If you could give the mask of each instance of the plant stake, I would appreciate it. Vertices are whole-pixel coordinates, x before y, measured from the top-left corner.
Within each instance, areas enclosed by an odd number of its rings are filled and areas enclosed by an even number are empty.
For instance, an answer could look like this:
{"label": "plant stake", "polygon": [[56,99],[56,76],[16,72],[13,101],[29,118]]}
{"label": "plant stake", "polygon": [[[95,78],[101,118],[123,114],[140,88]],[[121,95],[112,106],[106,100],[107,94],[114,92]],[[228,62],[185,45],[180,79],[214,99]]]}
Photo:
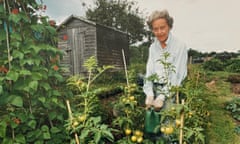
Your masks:
{"label": "plant stake", "polygon": [[126,60],[123,48],[122,50],[123,60],[124,64],[124,68],[126,77],[127,85],[129,87],[128,75],[127,71]]}
{"label": "plant stake", "polygon": [[[66,102],[68,110],[69,116],[71,122],[72,124],[72,118],[73,120],[72,115],[72,113],[69,100],[66,100]],[[74,136],[75,134],[75,140],[77,144],[80,144],[77,133],[75,131]]]}

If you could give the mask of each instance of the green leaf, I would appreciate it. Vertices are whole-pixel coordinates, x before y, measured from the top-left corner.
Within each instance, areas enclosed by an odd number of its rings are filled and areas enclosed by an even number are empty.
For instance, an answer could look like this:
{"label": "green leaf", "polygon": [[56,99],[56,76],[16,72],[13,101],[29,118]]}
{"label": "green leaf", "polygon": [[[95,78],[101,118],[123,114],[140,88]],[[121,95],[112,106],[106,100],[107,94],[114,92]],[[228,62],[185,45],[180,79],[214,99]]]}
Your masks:
{"label": "green leaf", "polygon": [[0,137],[3,138],[6,136],[6,132],[7,124],[5,121],[1,121],[0,124]]}
{"label": "green leaf", "polygon": [[44,97],[40,97],[38,98],[40,102],[41,101],[43,103],[47,102],[46,101],[46,98]]}
{"label": "green leaf", "polygon": [[31,75],[31,72],[28,70],[21,70],[19,73],[19,74],[24,76]]}
{"label": "green leaf", "polygon": [[30,18],[28,17],[29,16],[24,13],[19,13],[20,17],[21,15],[22,20],[24,20],[26,22],[30,22]]}
{"label": "green leaf", "polygon": [[114,141],[114,137],[110,131],[106,130],[105,130],[101,132],[103,133],[103,135],[109,140],[112,142]]}
{"label": "green leaf", "polygon": [[19,23],[19,22],[21,19],[20,15],[14,14],[10,14],[9,19],[9,21],[11,21],[15,23]]}
{"label": "green leaf", "polygon": [[9,70],[6,76],[6,79],[9,80],[13,80],[14,82],[17,81],[17,80],[19,76],[19,74],[17,72],[13,71],[10,70],[10,72]]}
{"label": "green leaf", "polygon": [[33,90],[36,91],[38,87],[38,81],[32,81],[29,83],[29,87]]}
{"label": "green leaf", "polygon": [[62,131],[60,129],[56,127],[53,127],[50,129],[51,133],[58,133]]}
{"label": "green leaf", "polygon": [[5,137],[2,142],[1,144],[14,144],[13,139],[11,139],[7,137]]}
{"label": "green leaf", "polygon": [[24,135],[20,134],[18,134],[15,139],[16,141],[17,142],[21,144],[27,143],[26,142]]}
{"label": "green leaf", "polygon": [[29,121],[27,125],[31,128],[33,129],[37,128],[36,127],[37,122],[34,120],[30,120],[32,121]]}
{"label": "green leaf", "polygon": [[14,40],[21,41],[22,39],[21,35],[19,34],[21,33],[13,33],[10,35],[12,40]]}
{"label": "green leaf", "polygon": [[56,118],[57,116],[57,115],[56,111],[53,111],[49,113],[49,119],[52,120]]}
{"label": "green leaf", "polygon": [[52,100],[51,101],[56,104],[58,104],[58,99],[54,97],[50,99]]}
{"label": "green leaf", "polygon": [[12,96],[9,96],[9,103],[15,106],[19,107],[23,107],[23,101],[22,97],[14,95],[10,95]]}
{"label": "green leaf", "polygon": [[[4,7],[2,3],[0,6],[0,13],[3,13],[4,11]],[[0,24],[1,24],[1,23],[0,22]]]}
{"label": "green leaf", "polygon": [[51,136],[49,132],[44,132],[43,134],[43,138],[46,139],[51,139]]}
{"label": "green leaf", "polygon": [[32,72],[32,79],[36,81],[38,80],[42,80],[43,76],[41,73],[36,72]]}
{"label": "green leaf", "polygon": [[93,120],[94,125],[96,125],[101,122],[101,117],[99,115],[98,117],[94,117]]}
{"label": "green leaf", "polygon": [[42,131],[44,132],[48,132],[49,131],[49,127],[47,125],[43,125],[41,128]]}
{"label": "green leaf", "polygon": [[0,30],[0,41],[6,40],[6,32],[4,30]]}
{"label": "green leaf", "polygon": [[99,131],[95,133],[94,139],[96,144],[98,144],[101,138],[101,131]]}
{"label": "green leaf", "polygon": [[85,139],[88,135],[90,131],[89,129],[83,129],[81,132],[80,139]]}
{"label": "green leaf", "polygon": [[48,84],[50,83],[48,83],[42,82],[44,83],[40,83],[41,87],[42,87],[47,91],[51,89],[50,85]]}
{"label": "green leaf", "polygon": [[24,59],[22,62],[23,66],[24,64],[33,65],[34,63],[35,62],[31,59]]}
{"label": "green leaf", "polygon": [[63,82],[64,80],[63,76],[58,73],[54,73],[54,75],[53,75],[59,82]]}
{"label": "green leaf", "polygon": [[52,95],[57,96],[61,96],[61,93],[57,90],[52,90]]}
{"label": "green leaf", "polygon": [[41,33],[44,32],[44,26],[39,24],[35,24],[37,25],[31,25],[31,28],[33,31]]}
{"label": "green leaf", "polygon": [[15,50],[14,49],[12,56],[14,57],[12,58],[16,58],[23,59],[24,58],[24,54],[22,52]]}
{"label": "green leaf", "polygon": [[56,33],[56,29],[54,27],[50,26],[46,26],[46,29],[50,32],[48,33],[55,34]]}
{"label": "green leaf", "polygon": [[36,45],[30,45],[30,49],[31,47],[37,55],[38,53],[41,49],[41,47]]}
{"label": "green leaf", "polygon": [[0,96],[3,92],[3,88],[1,84],[0,87]]}
{"label": "green leaf", "polygon": [[41,144],[45,143],[41,140],[37,140],[39,141],[35,141],[34,144]]}

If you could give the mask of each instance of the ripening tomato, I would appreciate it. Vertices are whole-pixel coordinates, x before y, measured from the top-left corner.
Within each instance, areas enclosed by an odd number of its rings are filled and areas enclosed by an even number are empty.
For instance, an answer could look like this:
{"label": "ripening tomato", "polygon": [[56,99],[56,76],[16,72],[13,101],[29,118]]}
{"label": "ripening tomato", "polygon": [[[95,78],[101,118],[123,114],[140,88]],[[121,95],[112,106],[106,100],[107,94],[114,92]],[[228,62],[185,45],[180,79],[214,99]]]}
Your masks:
{"label": "ripening tomato", "polygon": [[135,136],[139,137],[143,136],[143,134],[140,130],[136,130],[134,133]]}
{"label": "ripening tomato", "polygon": [[134,96],[130,96],[129,98],[132,102],[135,98]]}
{"label": "ripening tomato", "polygon": [[86,119],[86,115],[82,115],[78,117],[78,121],[80,122],[84,122]]}
{"label": "ripening tomato", "polygon": [[125,129],[125,133],[126,135],[130,135],[131,133],[131,129],[127,129],[129,128]]}
{"label": "ripening tomato", "polygon": [[74,121],[72,124],[73,129],[74,128],[78,126],[79,124],[79,122],[78,121]]}
{"label": "ripening tomato", "polygon": [[143,137],[138,137],[137,139],[137,143],[142,143],[143,139]]}
{"label": "ripening tomato", "polygon": [[136,142],[137,141],[137,137],[133,135],[131,138],[132,143],[133,142]]}
{"label": "ripening tomato", "polygon": [[165,134],[172,134],[174,130],[172,126],[168,126],[170,127],[166,127],[165,132]]}
{"label": "ripening tomato", "polygon": [[176,119],[175,122],[177,127],[178,127],[182,124],[181,123],[180,119]]}

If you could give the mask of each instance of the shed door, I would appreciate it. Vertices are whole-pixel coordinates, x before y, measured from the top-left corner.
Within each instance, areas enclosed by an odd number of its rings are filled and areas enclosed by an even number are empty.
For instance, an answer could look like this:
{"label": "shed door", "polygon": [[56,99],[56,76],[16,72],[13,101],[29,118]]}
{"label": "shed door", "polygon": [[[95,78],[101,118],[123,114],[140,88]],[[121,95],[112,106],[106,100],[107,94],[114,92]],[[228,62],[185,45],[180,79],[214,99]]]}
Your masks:
{"label": "shed door", "polygon": [[72,63],[73,67],[73,74],[79,74],[83,72],[84,70],[83,71],[84,55],[85,41],[84,36],[84,32],[79,28],[74,28],[72,29],[68,29],[71,31],[72,39],[72,46],[73,52],[72,50],[73,55],[72,60],[73,58],[73,65]]}

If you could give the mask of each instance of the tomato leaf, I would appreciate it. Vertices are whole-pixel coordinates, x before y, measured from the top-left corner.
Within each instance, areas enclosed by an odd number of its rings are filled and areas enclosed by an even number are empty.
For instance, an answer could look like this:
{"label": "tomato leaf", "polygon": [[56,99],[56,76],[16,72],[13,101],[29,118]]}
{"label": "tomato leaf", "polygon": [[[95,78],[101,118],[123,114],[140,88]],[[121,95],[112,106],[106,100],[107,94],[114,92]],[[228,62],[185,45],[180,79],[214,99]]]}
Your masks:
{"label": "tomato leaf", "polygon": [[94,138],[95,142],[95,143],[99,143],[99,142],[101,138],[101,131],[97,131],[95,134]]}

